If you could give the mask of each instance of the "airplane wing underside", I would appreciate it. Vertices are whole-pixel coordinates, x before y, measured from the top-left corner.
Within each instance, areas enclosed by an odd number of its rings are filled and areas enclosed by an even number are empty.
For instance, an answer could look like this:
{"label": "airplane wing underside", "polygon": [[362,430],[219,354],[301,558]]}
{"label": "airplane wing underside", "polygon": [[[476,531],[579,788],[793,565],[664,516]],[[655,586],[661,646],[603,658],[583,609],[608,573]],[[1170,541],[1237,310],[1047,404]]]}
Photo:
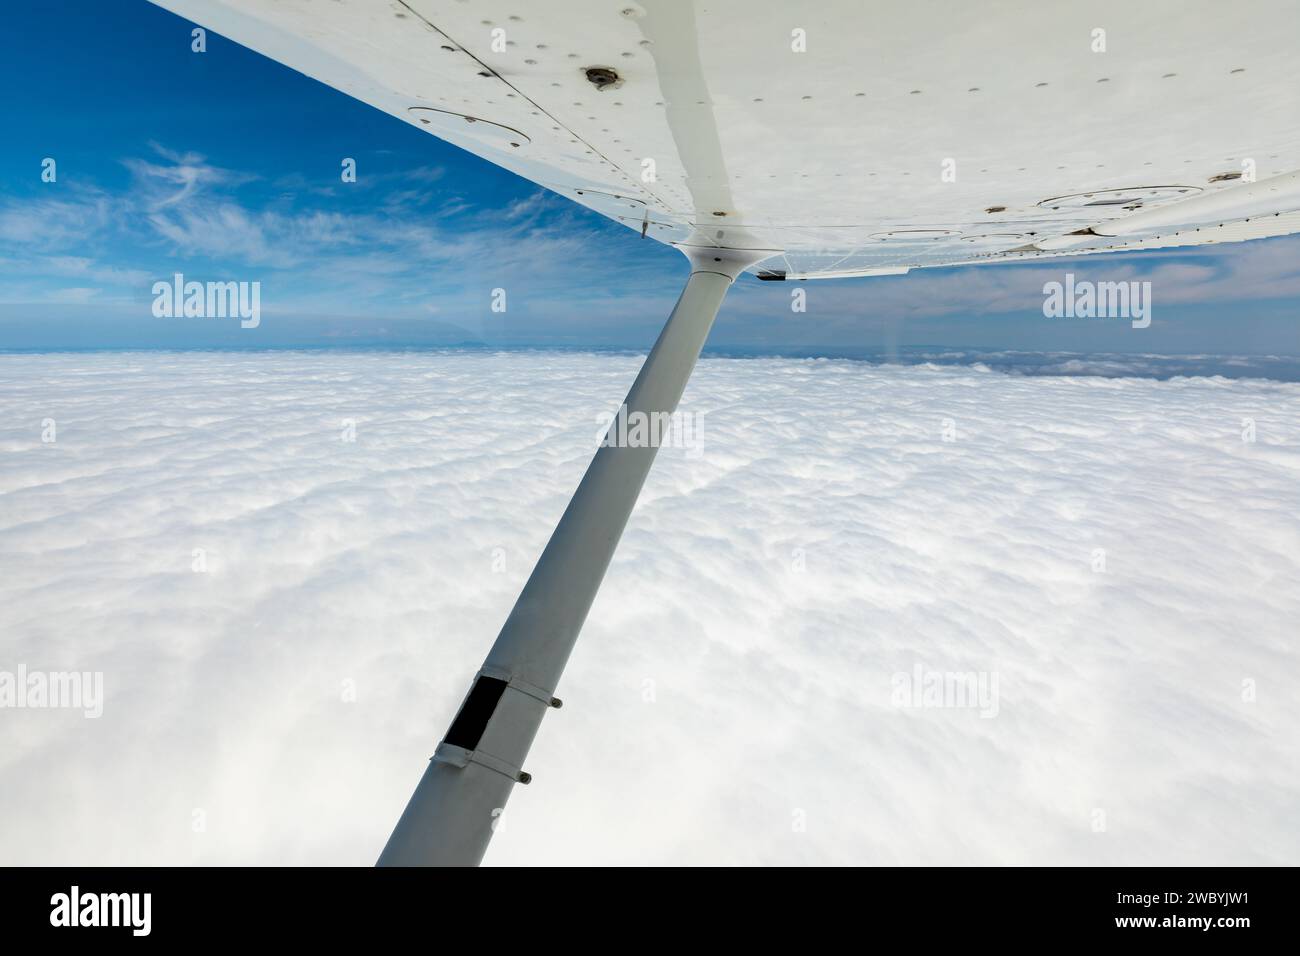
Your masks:
{"label": "airplane wing underside", "polygon": [[1090,3],[823,0],[807,5],[771,0],[280,0],[153,0],[160,5],[664,243],[771,252],[749,270],[768,279],[899,273],[911,268],[1237,241],[1300,232],[1300,97],[1292,51],[1300,29],[1300,6],[1289,0],[1256,0],[1231,8],[1206,0],[1096,0]]}

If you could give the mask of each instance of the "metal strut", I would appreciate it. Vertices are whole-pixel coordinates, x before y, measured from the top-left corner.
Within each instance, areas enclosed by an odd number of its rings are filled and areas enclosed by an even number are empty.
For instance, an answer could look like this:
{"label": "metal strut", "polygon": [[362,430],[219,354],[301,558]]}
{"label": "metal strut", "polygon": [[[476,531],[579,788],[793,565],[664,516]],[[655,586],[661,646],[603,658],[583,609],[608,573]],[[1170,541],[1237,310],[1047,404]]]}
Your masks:
{"label": "metal strut", "polygon": [[[378,860],[380,866],[478,865],[515,783],[531,780],[522,765],[547,709],[560,706],[555,689],[658,450],[656,444],[634,447],[606,444],[598,450],[484,662],[445,738],[439,745]],[[687,253],[692,270],[673,311],[624,401],[628,415],[674,412],[728,288],[743,269],[771,253],[698,248]]]}

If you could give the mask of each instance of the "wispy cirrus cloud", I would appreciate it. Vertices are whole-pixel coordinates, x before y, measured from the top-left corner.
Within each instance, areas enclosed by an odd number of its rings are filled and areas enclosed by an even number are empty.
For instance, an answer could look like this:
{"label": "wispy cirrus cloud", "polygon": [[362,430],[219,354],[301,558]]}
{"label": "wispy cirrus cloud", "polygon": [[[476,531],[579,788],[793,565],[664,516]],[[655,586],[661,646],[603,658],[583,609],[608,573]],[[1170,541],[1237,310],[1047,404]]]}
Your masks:
{"label": "wispy cirrus cloud", "polygon": [[[97,275],[99,298],[105,302],[140,297],[144,284],[174,271],[255,274],[263,281],[277,280],[272,308],[382,311],[409,307],[427,315],[429,297],[473,297],[479,302],[513,273],[534,276],[531,282],[511,282],[514,287],[545,285],[545,271],[538,264],[579,257],[592,224],[578,225],[571,210],[537,189],[497,210],[473,204],[439,187],[445,170],[429,165],[360,173],[358,181],[320,189],[295,173],[268,184],[263,176],[214,164],[197,152],[176,150],[154,143],[149,157],[128,157],[121,162],[131,175],[129,187],[115,192],[82,185],[70,187],[57,199],[14,197],[0,202],[0,242],[15,246],[8,271],[23,278],[0,293],[0,300],[31,295],[40,278],[48,285],[36,300],[67,301],[58,283],[72,272]],[[343,203],[331,197],[336,190],[350,197],[354,188],[363,201]],[[80,291],[78,302],[97,298]]]}
{"label": "wispy cirrus cloud", "polygon": [[151,148],[167,162],[151,162],[137,157],[123,160],[125,166],[132,171],[141,187],[139,195],[151,209],[157,210],[182,203],[202,189],[219,186],[235,186],[255,180],[256,175],[225,169],[209,164],[202,155],[192,152],[176,152],[156,143],[151,143]]}
{"label": "wispy cirrus cloud", "polygon": [[[8,255],[0,271],[0,301],[65,301],[71,260],[96,280],[70,282],[77,289],[95,288],[87,303],[133,302],[138,311],[148,282],[175,272],[256,279],[269,285],[265,310],[402,317],[455,313],[499,334],[559,342],[583,342],[583,330],[641,343],[662,323],[679,276],[673,253],[538,187],[486,204],[435,164],[388,169],[363,156],[355,183],[329,182],[293,172],[274,177],[213,163],[201,153],[154,143],[147,154],[121,160],[131,179],[119,190],[84,182],[59,188],[57,198],[38,195],[0,199],[0,245]],[[1007,315],[1031,321],[1041,307],[1043,284],[1069,271],[1098,281],[1151,281],[1159,324],[1183,309],[1300,297],[1300,271],[1294,267],[1300,239],[1287,238],[1230,246],[1129,256],[1063,258],[1034,264],[917,270],[904,277],[807,283],[808,306],[797,332],[823,342],[889,340],[900,327],[924,341],[964,342],[974,320]],[[787,288],[740,282],[719,325],[722,334],[743,334],[758,342],[793,341],[784,300]],[[483,314],[495,288],[509,289],[512,313],[498,318]],[[1273,351],[1300,351],[1300,337],[1274,344]]]}

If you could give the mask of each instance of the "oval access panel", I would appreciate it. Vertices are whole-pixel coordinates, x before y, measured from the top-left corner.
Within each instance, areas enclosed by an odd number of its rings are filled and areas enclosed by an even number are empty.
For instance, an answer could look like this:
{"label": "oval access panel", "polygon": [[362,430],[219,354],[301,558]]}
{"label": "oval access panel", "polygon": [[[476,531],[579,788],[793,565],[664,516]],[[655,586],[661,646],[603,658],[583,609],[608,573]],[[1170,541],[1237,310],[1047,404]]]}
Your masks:
{"label": "oval access panel", "polygon": [[1028,234],[1016,233],[997,233],[966,236],[962,237],[961,241],[967,243],[989,245],[1001,245],[1009,243],[1022,243],[1029,240]]}
{"label": "oval access panel", "polygon": [[885,241],[906,241],[910,242],[942,240],[959,236],[959,232],[951,230],[933,229],[907,229],[871,234],[870,238]]}
{"label": "oval access panel", "polygon": [[615,205],[623,205],[634,208],[644,208],[646,204],[644,200],[631,196],[598,189],[593,189],[585,187],[574,187],[572,191],[578,196],[584,197],[593,202],[604,202]]}
{"label": "oval access panel", "polygon": [[1202,191],[1200,187],[1188,186],[1144,186],[1073,194],[1044,200],[1038,203],[1039,207],[1055,210],[1062,209],[1078,210],[1093,207],[1143,207],[1190,197]]}
{"label": "oval access panel", "polygon": [[428,107],[412,107],[407,110],[420,124],[436,134],[444,133],[456,137],[467,137],[488,146],[508,150],[525,146],[531,142],[530,138],[520,131],[482,118]]}

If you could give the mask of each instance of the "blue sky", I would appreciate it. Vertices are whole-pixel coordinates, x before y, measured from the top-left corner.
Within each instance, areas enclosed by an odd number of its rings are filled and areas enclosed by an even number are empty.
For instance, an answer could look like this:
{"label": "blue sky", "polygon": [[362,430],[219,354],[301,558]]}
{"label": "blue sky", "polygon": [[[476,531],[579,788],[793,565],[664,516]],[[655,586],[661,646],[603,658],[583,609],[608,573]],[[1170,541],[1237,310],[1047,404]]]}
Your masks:
{"label": "blue sky", "polygon": [[[58,0],[8,9],[0,53],[6,131],[0,167],[0,349],[486,344],[646,348],[670,310],[685,274],[680,254],[211,33],[203,54],[190,51],[190,24],[142,0]],[[785,352],[882,351],[928,346],[1049,351],[1300,355],[1300,239],[1284,238],[1207,250],[1011,266],[920,270],[907,276],[797,284],[807,291],[807,313],[790,311],[790,285],[742,278],[726,304],[710,343],[714,348]],[[1045,319],[1041,286],[1068,270],[1083,278],[1152,280],[1155,318],[1150,329],[1132,330],[1126,321]],[[159,319],[151,315],[152,284],[177,272],[198,280],[256,280],[262,284],[262,324],[254,331],[223,320]],[[344,156],[357,162],[356,183],[339,179]],[[490,310],[494,288],[507,290],[506,313]],[[42,160],[57,162],[57,182],[42,182]]]}

